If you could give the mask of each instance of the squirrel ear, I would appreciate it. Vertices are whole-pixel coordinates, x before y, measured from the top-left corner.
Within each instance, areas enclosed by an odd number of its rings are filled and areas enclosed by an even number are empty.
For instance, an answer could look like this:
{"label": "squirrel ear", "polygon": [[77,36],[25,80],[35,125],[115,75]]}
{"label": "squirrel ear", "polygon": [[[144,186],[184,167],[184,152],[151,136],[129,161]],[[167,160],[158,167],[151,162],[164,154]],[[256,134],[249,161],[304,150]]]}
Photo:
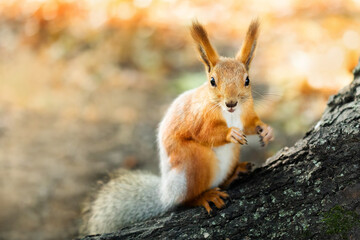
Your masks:
{"label": "squirrel ear", "polygon": [[191,29],[191,34],[194,40],[202,61],[205,65],[207,67],[207,71],[210,72],[213,67],[215,66],[218,61],[219,57],[217,53],[212,46],[208,38],[207,32],[206,31],[202,25],[196,21],[193,21]]}
{"label": "squirrel ear", "polygon": [[241,48],[238,52],[236,56],[236,59],[240,61],[245,65],[247,71],[248,69],[249,71],[250,64],[254,55],[254,52],[256,47],[259,29],[259,23],[258,19],[254,19],[250,24],[243,43]]}

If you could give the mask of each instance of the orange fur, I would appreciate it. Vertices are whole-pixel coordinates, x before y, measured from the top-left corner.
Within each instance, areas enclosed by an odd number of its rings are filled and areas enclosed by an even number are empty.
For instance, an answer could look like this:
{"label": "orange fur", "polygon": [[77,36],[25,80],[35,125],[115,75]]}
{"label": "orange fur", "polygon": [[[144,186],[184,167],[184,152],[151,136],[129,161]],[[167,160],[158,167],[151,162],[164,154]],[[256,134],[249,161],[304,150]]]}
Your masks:
{"label": "orange fur", "polygon": [[215,188],[206,191],[192,200],[193,201],[186,202],[186,205],[191,206],[204,206],[204,207],[209,214],[211,212],[211,208],[209,204],[210,202],[214,203],[217,208],[221,208],[225,206],[225,204],[223,200],[224,199],[228,198],[230,196],[225,192],[220,190],[220,188]]}
{"label": "orange fur", "polygon": [[235,168],[234,166],[233,171],[225,181],[225,182],[222,183],[221,186],[222,189],[227,189],[231,184],[233,182],[237,179],[239,174],[242,173],[249,173],[251,170],[251,163],[247,162],[237,162]]}
{"label": "orange fur", "polygon": [[204,84],[191,95],[183,99],[184,101],[175,102],[175,106],[174,111],[170,114],[172,119],[168,119],[169,124],[167,130],[163,136],[163,140],[164,146],[169,155],[171,167],[185,169],[187,174],[188,190],[186,200],[192,199],[197,196],[208,188],[216,170],[215,155],[211,147],[222,145],[229,142],[226,139],[229,129],[221,116],[218,108],[205,100],[209,98]]}
{"label": "orange fur", "polygon": [[200,24],[196,21],[194,21],[192,25],[191,32],[191,34],[197,46],[197,49],[203,62],[207,67],[208,68],[208,72],[210,72],[211,68],[215,66],[218,61],[218,57],[219,58],[217,53],[212,46],[208,38],[208,35],[206,31],[201,24]]}
{"label": "orange fur", "polygon": [[244,103],[244,104],[246,108],[247,109],[246,114],[242,115],[242,121],[244,125],[244,132],[247,136],[248,135],[256,134],[256,127],[258,126],[262,126],[263,124],[263,123],[259,118],[254,110],[253,101],[251,98],[248,102]]}
{"label": "orange fur", "polygon": [[[185,171],[187,186],[186,195],[183,199],[183,203],[194,206],[202,205],[210,212],[209,202],[213,202],[218,207],[225,206],[221,198],[227,197],[224,193],[214,189],[209,190],[221,163],[214,152],[214,148],[232,142],[239,143],[232,148],[232,160],[222,185],[227,186],[236,178],[238,173],[244,170],[245,164],[238,164],[240,152],[240,144],[244,144],[246,140],[242,140],[238,129],[238,139],[233,138],[233,128],[228,126],[223,114],[224,109],[228,110],[226,103],[231,102],[236,102],[242,113],[243,133],[248,134],[255,134],[259,125],[266,129],[267,125],[261,122],[254,110],[251,92],[251,86],[245,86],[245,80],[248,75],[248,68],[251,61],[258,33],[258,21],[253,21],[250,26],[243,45],[236,58],[219,57],[209,41],[205,29],[198,22],[194,22],[191,29],[191,33],[203,62],[208,69],[208,81],[198,88],[185,93],[175,100],[163,121],[165,131],[163,132],[161,140],[169,158],[170,167]],[[210,84],[210,80],[217,82],[215,87]]]}
{"label": "orange fur", "polygon": [[257,42],[257,40],[259,32],[259,22],[257,19],[252,21],[248,29],[245,39],[239,52],[237,53],[236,58],[237,59],[245,65],[247,70],[248,70],[253,57]]}

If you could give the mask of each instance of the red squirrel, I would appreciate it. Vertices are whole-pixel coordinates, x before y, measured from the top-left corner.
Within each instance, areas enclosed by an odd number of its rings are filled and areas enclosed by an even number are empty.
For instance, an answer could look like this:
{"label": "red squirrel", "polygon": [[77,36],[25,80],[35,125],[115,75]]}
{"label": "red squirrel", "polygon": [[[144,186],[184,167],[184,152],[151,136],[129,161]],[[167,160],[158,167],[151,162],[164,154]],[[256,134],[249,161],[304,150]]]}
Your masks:
{"label": "red squirrel", "polygon": [[194,21],[191,28],[191,34],[195,42],[197,50],[205,67],[207,75],[207,81],[198,88],[187,91],[176,98],[169,108],[159,126],[158,139],[161,175],[160,177],[145,172],[120,170],[116,177],[103,186],[97,194],[94,201],[88,204],[84,214],[84,223],[81,231],[86,234],[92,234],[110,232],[135,222],[141,221],[162,214],[176,205],[203,206],[207,212],[211,211],[211,201],[218,209],[225,206],[224,200],[230,196],[224,191],[237,177],[239,173],[247,173],[250,169],[248,162],[239,162],[240,146],[247,143],[246,135],[258,134],[264,146],[273,139],[273,129],[260,120],[254,109],[249,70],[256,46],[259,30],[259,22],[255,19],[250,25],[241,48],[234,58],[220,57],[209,41],[207,32],[202,25]]}

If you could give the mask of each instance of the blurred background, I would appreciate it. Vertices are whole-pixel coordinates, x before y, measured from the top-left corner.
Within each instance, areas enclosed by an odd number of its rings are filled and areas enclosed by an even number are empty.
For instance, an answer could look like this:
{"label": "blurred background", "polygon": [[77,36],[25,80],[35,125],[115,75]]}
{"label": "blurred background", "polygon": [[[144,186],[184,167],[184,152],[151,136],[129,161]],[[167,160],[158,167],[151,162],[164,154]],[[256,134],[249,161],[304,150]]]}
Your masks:
{"label": "blurred background", "polygon": [[0,239],[69,239],[76,236],[80,218],[81,204],[97,183],[113,170],[120,167],[131,169],[139,168],[158,173],[158,163],[156,141],[156,128],[169,104],[179,93],[199,85],[206,81],[204,68],[198,59],[187,28],[195,17],[208,29],[211,40],[221,55],[234,56],[240,46],[251,18],[259,17],[262,23],[260,37],[250,73],[257,110],[262,119],[273,126],[277,139],[266,148],[261,148],[256,136],[250,138],[250,145],[243,147],[242,158],[260,165],[283,146],[290,146],[318,121],[326,105],[327,99],[352,80],[351,72],[358,60],[360,47],[360,0],[273,1],[263,0],[248,1],[230,0],[223,1],[207,0],[26,0],[0,0]]}

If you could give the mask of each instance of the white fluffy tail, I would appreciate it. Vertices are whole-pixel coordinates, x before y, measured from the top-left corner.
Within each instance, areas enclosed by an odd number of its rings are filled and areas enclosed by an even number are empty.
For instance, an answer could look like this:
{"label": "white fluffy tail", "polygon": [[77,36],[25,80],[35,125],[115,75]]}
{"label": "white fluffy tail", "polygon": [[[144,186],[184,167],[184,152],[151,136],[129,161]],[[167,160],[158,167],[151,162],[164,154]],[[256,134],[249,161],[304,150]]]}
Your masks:
{"label": "white fluffy tail", "polygon": [[83,224],[80,230],[81,234],[94,234],[111,232],[115,231],[132,223],[139,222],[160,215],[169,209],[161,203],[160,196],[160,177],[145,172],[135,171],[119,170],[116,174],[107,184],[103,185],[96,195],[94,200],[88,203],[84,211]]}

